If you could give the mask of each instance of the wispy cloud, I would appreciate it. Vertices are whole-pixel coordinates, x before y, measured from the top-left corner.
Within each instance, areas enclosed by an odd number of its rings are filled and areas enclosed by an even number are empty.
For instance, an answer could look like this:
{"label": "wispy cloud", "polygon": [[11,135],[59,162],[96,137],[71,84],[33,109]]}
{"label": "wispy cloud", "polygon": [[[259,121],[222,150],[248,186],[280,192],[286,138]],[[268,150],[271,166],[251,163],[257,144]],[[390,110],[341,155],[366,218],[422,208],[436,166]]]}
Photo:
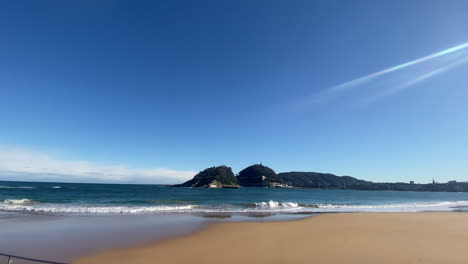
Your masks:
{"label": "wispy cloud", "polygon": [[423,81],[451,70],[468,62],[468,41],[459,45],[433,53],[423,57],[416,59],[366,75],[328,88],[317,93],[311,95],[298,103],[301,105],[308,105],[326,101],[342,95],[342,94],[362,88],[374,88],[364,96],[368,97],[365,101],[369,102],[380,98],[388,96],[406,89]]}
{"label": "wispy cloud", "polygon": [[197,172],[189,171],[180,171],[161,168],[133,168],[122,165],[107,165],[99,164],[88,161],[72,161],[59,159],[43,152],[32,150],[2,147],[0,150],[0,179],[7,180],[51,181],[74,182],[97,182],[120,183],[178,183],[189,179],[194,176]]}

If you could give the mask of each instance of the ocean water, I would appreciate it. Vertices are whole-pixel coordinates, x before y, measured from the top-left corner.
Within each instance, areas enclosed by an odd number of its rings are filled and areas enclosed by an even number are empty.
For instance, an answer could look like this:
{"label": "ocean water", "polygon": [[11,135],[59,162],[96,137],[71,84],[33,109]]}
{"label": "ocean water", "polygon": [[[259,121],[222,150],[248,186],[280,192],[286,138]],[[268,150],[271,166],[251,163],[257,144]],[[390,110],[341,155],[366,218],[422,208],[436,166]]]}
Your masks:
{"label": "ocean water", "polygon": [[424,192],[372,191],[337,190],[261,188],[219,189],[185,188],[177,188],[160,185],[103,184],[51,183],[17,182],[10,182],[0,181],[0,211],[11,212],[21,212],[37,214],[70,215],[152,214],[199,214],[210,213],[249,214],[253,213],[284,214],[301,214],[327,212],[407,212],[430,211],[464,211],[468,206],[468,193]]}

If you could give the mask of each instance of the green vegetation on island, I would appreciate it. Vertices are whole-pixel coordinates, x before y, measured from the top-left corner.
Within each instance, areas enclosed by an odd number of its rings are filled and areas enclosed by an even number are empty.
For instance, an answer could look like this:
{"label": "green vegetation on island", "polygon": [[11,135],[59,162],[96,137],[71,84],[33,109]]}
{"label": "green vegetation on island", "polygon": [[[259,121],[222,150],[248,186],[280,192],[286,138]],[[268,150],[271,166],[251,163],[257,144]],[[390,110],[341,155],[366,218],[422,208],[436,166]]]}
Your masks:
{"label": "green vegetation on island", "polygon": [[278,176],[271,168],[264,166],[260,164],[256,164],[246,168],[239,173],[237,177],[238,182],[241,186],[252,187],[272,187],[283,182]]}
{"label": "green vegetation on island", "polygon": [[312,172],[288,172],[286,173],[279,173],[278,176],[282,179],[285,184],[295,187],[309,188],[328,189],[357,190],[391,191],[418,191],[441,192],[468,192],[468,183],[462,182],[451,181],[447,183],[437,183],[435,182],[427,184],[417,184],[413,182],[406,183],[402,182],[390,183],[380,183],[362,180],[347,176],[338,176],[331,174]]}
{"label": "green vegetation on island", "polygon": [[231,168],[226,166],[220,166],[208,168],[200,172],[192,179],[184,183],[174,186],[177,187],[197,187],[214,188],[229,187],[233,187],[237,186],[237,180]]}
{"label": "green vegetation on island", "polygon": [[333,174],[326,173],[308,172],[287,172],[285,173],[279,173],[278,176],[282,179],[285,184],[296,187],[312,188],[333,189],[346,189],[352,186],[361,186],[370,183],[365,181],[361,180],[348,176],[337,176]]}

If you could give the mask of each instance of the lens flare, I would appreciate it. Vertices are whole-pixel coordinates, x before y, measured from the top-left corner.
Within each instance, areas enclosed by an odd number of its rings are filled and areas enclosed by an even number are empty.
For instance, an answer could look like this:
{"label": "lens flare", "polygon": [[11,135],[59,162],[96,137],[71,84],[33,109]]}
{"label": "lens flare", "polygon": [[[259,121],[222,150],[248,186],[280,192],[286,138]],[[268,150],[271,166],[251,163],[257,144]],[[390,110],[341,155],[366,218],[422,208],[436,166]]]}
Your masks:
{"label": "lens flare", "polygon": [[400,70],[428,61],[433,60],[452,53],[463,50],[468,48],[468,42],[443,50],[420,58],[403,63],[399,65],[382,70],[359,78],[337,85],[327,89],[323,93],[330,93],[335,92],[346,89],[365,83],[383,75],[391,73]]}
{"label": "lens flare", "polygon": [[405,89],[416,84],[433,77],[448,71],[459,66],[463,64],[468,63],[468,57],[464,57],[466,58],[461,59],[442,67],[437,68],[433,70],[420,75],[405,82],[397,86],[387,90],[384,92],[374,97],[370,100],[368,100],[369,102],[395,93]]}

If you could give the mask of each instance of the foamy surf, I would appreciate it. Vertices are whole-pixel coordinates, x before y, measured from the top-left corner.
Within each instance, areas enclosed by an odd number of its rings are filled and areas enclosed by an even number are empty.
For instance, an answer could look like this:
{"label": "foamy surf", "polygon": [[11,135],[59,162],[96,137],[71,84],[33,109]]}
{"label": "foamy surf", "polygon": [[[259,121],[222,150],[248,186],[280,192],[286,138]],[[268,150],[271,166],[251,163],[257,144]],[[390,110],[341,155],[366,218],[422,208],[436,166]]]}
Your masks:
{"label": "foamy surf", "polygon": [[300,208],[298,204],[299,203],[289,202],[280,202],[271,200],[267,202],[254,203],[255,207],[255,208],[252,209],[259,210],[264,210],[268,211],[269,210],[273,211],[284,210],[292,209],[292,210]]}
{"label": "foamy surf", "polygon": [[38,203],[38,202],[28,199],[7,199],[3,201],[3,204],[8,205],[22,205],[33,204]]}
{"label": "foamy surf", "polygon": [[446,201],[448,202],[438,202],[416,203],[389,204],[377,205],[345,205],[323,204],[319,204],[315,205],[310,208],[305,209],[305,211],[312,212],[377,212],[412,212],[435,211],[453,211],[459,207],[468,206],[468,201],[458,201],[452,202]]}
{"label": "foamy surf", "polygon": [[29,199],[7,199],[0,203],[0,210],[7,211],[21,211],[42,213],[63,214],[143,214],[178,213],[240,213],[238,214],[259,212],[266,213],[314,213],[337,212],[411,212],[434,211],[451,211],[455,210],[459,207],[468,207],[468,201],[444,202],[416,203],[372,205],[348,205],[326,204],[301,204],[293,202],[287,202],[273,201],[253,203],[253,206],[247,206],[245,207],[229,205],[208,206],[194,205],[165,205],[143,206],[111,206],[95,205],[39,203]]}
{"label": "foamy surf", "polygon": [[267,202],[255,203],[255,207],[244,211],[273,211],[271,212],[280,211],[292,211],[304,213],[346,212],[411,212],[434,211],[452,211],[459,207],[468,206],[468,201],[442,202],[414,203],[389,204],[373,205],[348,205],[340,204],[342,205],[334,204],[302,204],[291,202],[286,202],[271,201]]}
{"label": "foamy surf", "polygon": [[20,211],[44,213],[63,214],[145,214],[171,212],[185,212],[190,211],[193,207],[192,205],[184,206],[108,206],[86,205],[78,205],[46,204],[42,204],[26,199],[19,199],[17,200],[6,200],[0,203],[0,210],[9,211]]}

